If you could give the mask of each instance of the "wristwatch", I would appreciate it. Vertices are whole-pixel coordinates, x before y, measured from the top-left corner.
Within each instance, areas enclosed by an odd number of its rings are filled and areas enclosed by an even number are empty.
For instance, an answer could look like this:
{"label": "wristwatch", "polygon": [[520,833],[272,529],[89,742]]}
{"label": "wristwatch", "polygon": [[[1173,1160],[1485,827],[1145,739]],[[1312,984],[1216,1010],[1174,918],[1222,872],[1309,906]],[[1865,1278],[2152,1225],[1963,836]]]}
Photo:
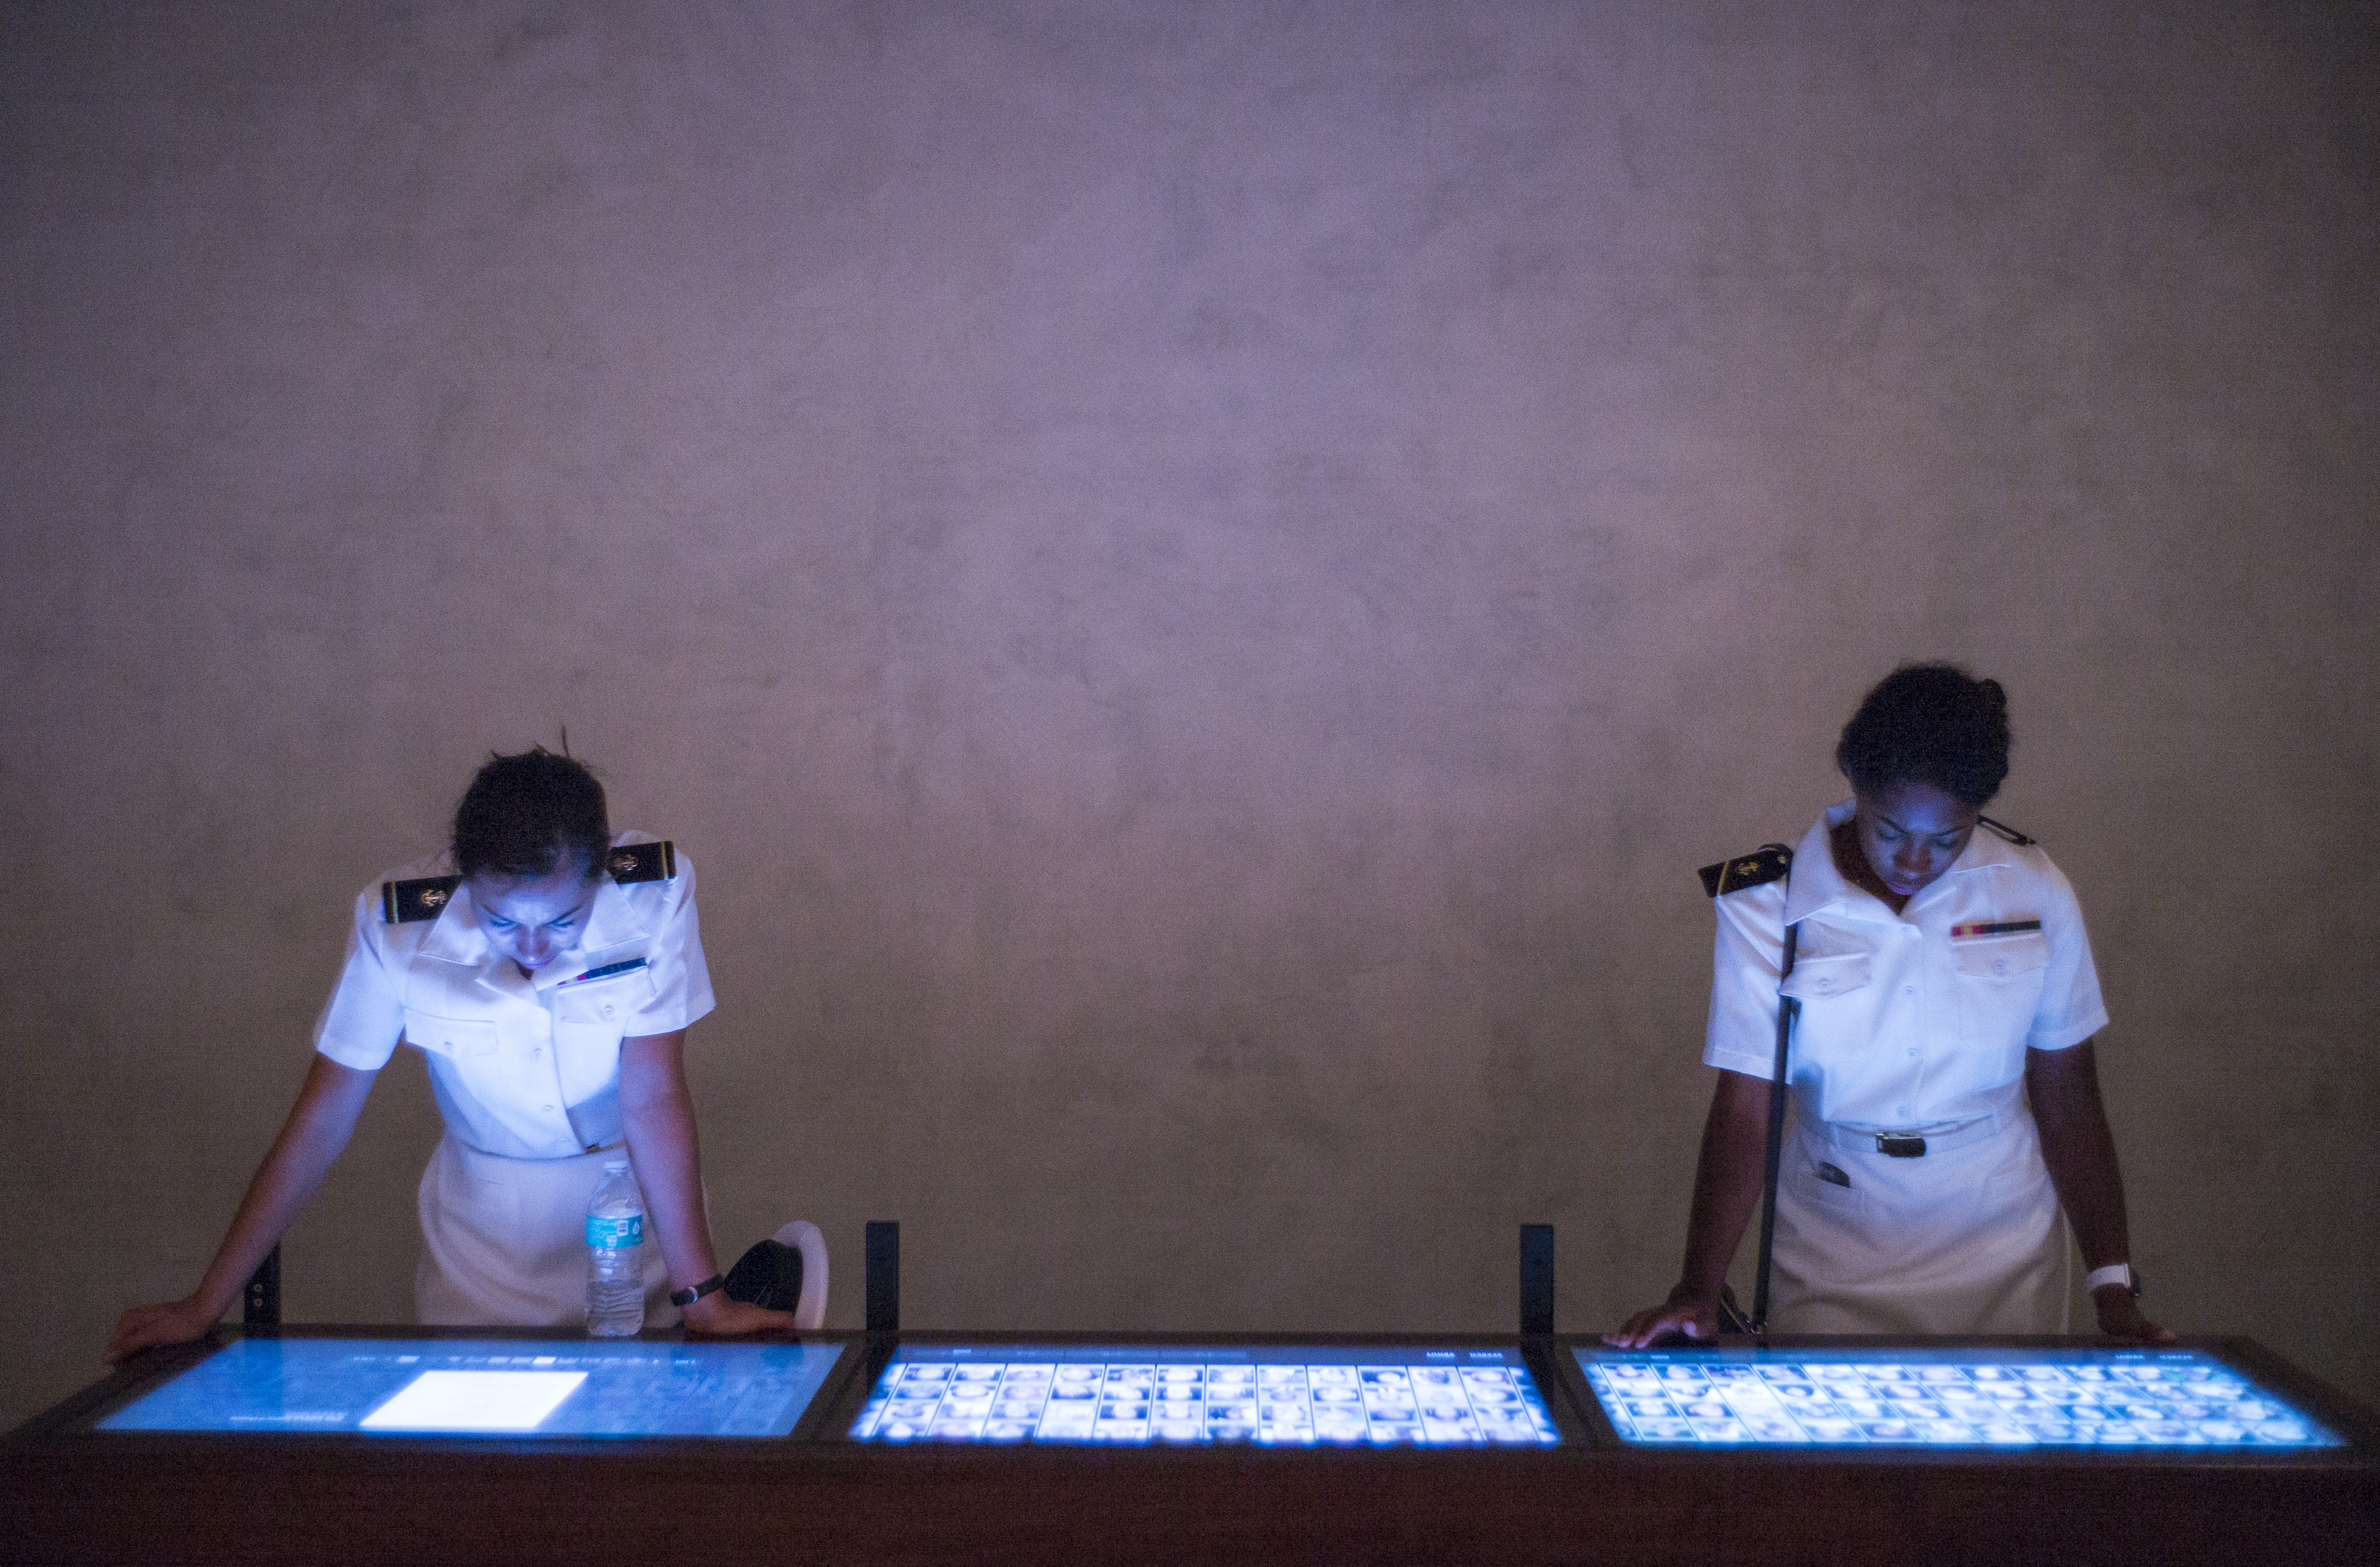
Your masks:
{"label": "wristwatch", "polygon": [[2143,1293],[2143,1281],[2137,1271],[2128,1263],[2115,1263],[2090,1271],[2086,1278],[2086,1291],[2095,1293],[2098,1288],[2112,1284],[2120,1284],[2126,1287],[2133,1299],[2138,1300]]}
{"label": "wristwatch", "polygon": [[725,1282],[722,1275],[715,1273],[709,1278],[690,1287],[674,1292],[667,1297],[673,1306],[682,1308],[691,1305],[701,1298],[722,1288]]}

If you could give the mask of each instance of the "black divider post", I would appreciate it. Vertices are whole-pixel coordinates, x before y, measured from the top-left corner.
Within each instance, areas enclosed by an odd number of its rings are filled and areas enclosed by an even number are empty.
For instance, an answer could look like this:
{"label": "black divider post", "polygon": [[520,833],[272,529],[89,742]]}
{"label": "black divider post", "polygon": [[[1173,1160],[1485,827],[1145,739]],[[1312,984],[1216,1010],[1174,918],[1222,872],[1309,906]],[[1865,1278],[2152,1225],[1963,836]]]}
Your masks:
{"label": "black divider post", "polygon": [[1554,1225],[1543,1223],[1524,1223],[1520,1226],[1520,1332],[1524,1336],[1549,1336],[1554,1330],[1555,1274],[1554,1264]]}
{"label": "black divider post", "polygon": [[242,1322],[248,1328],[276,1328],[281,1325],[281,1252],[277,1242],[247,1282],[243,1294]]}
{"label": "black divider post", "polygon": [[866,1294],[866,1326],[868,1332],[897,1332],[899,1329],[899,1225],[897,1221],[873,1221],[867,1222],[865,1249]]}

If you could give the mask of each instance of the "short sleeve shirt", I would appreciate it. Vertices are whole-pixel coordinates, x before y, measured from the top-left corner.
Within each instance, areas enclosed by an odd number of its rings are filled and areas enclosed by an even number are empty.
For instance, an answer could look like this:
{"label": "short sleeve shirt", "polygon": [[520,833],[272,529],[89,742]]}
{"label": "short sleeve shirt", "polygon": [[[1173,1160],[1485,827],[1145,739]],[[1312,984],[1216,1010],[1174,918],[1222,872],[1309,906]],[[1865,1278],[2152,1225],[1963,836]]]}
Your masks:
{"label": "short sleeve shirt", "polygon": [[1712,996],[1703,1060],[1707,1064],[1767,1079],[1773,1074],[1784,925],[1800,922],[1795,967],[1783,989],[1802,1002],[1788,1067],[1796,1099],[1822,1120],[1873,1130],[1942,1128],[2003,1108],[2023,1076],[2025,1050],[2061,1051],[2091,1038],[2107,1021],[2081,912],[2069,882],[2037,844],[2016,844],[1980,828],[1951,868],[1895,912],[1840,876],[1833,859],[1828,832],[1853,810],[1849,801],[1828,809],[1794,850],[1790,879],[1718,896]]}
{"label": "short sleeve shirt", "polygon": [[[693,863],[679,854],[674,877],[663,882],[601,883],[577,944],[531,978],[491,948],[465,883],[431,920],[384,923],[377,883],[358,895],[341,978],[317,1024],[314,1043],[320,1054],[358,1070],[377,1071],[402,1042],[423,1051],[442,1113],[451,1133],[479,1151],[523,1160],[567,1157],[612,1143],[620,1136],[619,1058],[622,1039],[682,1030],[715,1006],[699,938]],[[441,856],[391,871],[388,881],[452,873]],[[626,832],[614,844],[651,841],[650,834]]]}

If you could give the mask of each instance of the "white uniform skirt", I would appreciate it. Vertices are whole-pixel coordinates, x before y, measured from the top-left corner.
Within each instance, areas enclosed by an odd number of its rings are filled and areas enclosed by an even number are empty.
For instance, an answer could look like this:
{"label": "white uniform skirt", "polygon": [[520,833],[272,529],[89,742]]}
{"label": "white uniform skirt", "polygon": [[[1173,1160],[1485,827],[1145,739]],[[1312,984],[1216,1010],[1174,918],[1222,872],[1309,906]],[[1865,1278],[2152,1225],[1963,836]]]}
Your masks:
{"label": "white uniform skirt", "polygon": [[[1780,1167],[1773,1260],[1772,1328],[1786,1333],[1946,1335],[2058,1334],[2069,1331],[2071,1248],[2066,1221],[2041,1155],[2036,1125],[2021,1098],[1992,1116],[1930,1138],[1925,1157],[1898,1159],[1878,1151],[1874,1136],[1818,1123],[1798,1123],[1789,1135]],[[1848,1186],[1821,1177],[1822,1163],[1843,1174]]]}
{"label": "white uniform skirt", "polygon": [[[421,1178],[417,1201],[423,1243],[415,1281],[417,1320],[430,1325],[553,1327],[583,1325],[586,1316],[585,1215],[606,1162],[625,1157],[621,1149],[549,1160],[516,1160],[480,1152],[449,1135],[443,1136]],[[673,1326],[680,1315],[668,1302],[669,1278],[649,1215],[642,1252],[649,1328]]]}

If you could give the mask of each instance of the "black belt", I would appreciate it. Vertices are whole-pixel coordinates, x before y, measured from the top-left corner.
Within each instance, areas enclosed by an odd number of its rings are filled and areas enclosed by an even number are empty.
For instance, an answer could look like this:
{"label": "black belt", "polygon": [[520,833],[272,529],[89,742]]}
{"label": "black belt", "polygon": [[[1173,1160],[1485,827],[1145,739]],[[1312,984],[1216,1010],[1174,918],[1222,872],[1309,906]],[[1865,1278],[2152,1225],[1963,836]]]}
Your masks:
{"label": "black belt", "polygon": [[1904,1131],[1873,1131],[1831,1124],[1823,1127],[1824,1139],[1834,1146],[1864,1152],[1870,1149],[1888,1158],[1913,1159],[1948,1151],[1995,1134],[2000,1123],[1997,1112],[1926,1134]]}

